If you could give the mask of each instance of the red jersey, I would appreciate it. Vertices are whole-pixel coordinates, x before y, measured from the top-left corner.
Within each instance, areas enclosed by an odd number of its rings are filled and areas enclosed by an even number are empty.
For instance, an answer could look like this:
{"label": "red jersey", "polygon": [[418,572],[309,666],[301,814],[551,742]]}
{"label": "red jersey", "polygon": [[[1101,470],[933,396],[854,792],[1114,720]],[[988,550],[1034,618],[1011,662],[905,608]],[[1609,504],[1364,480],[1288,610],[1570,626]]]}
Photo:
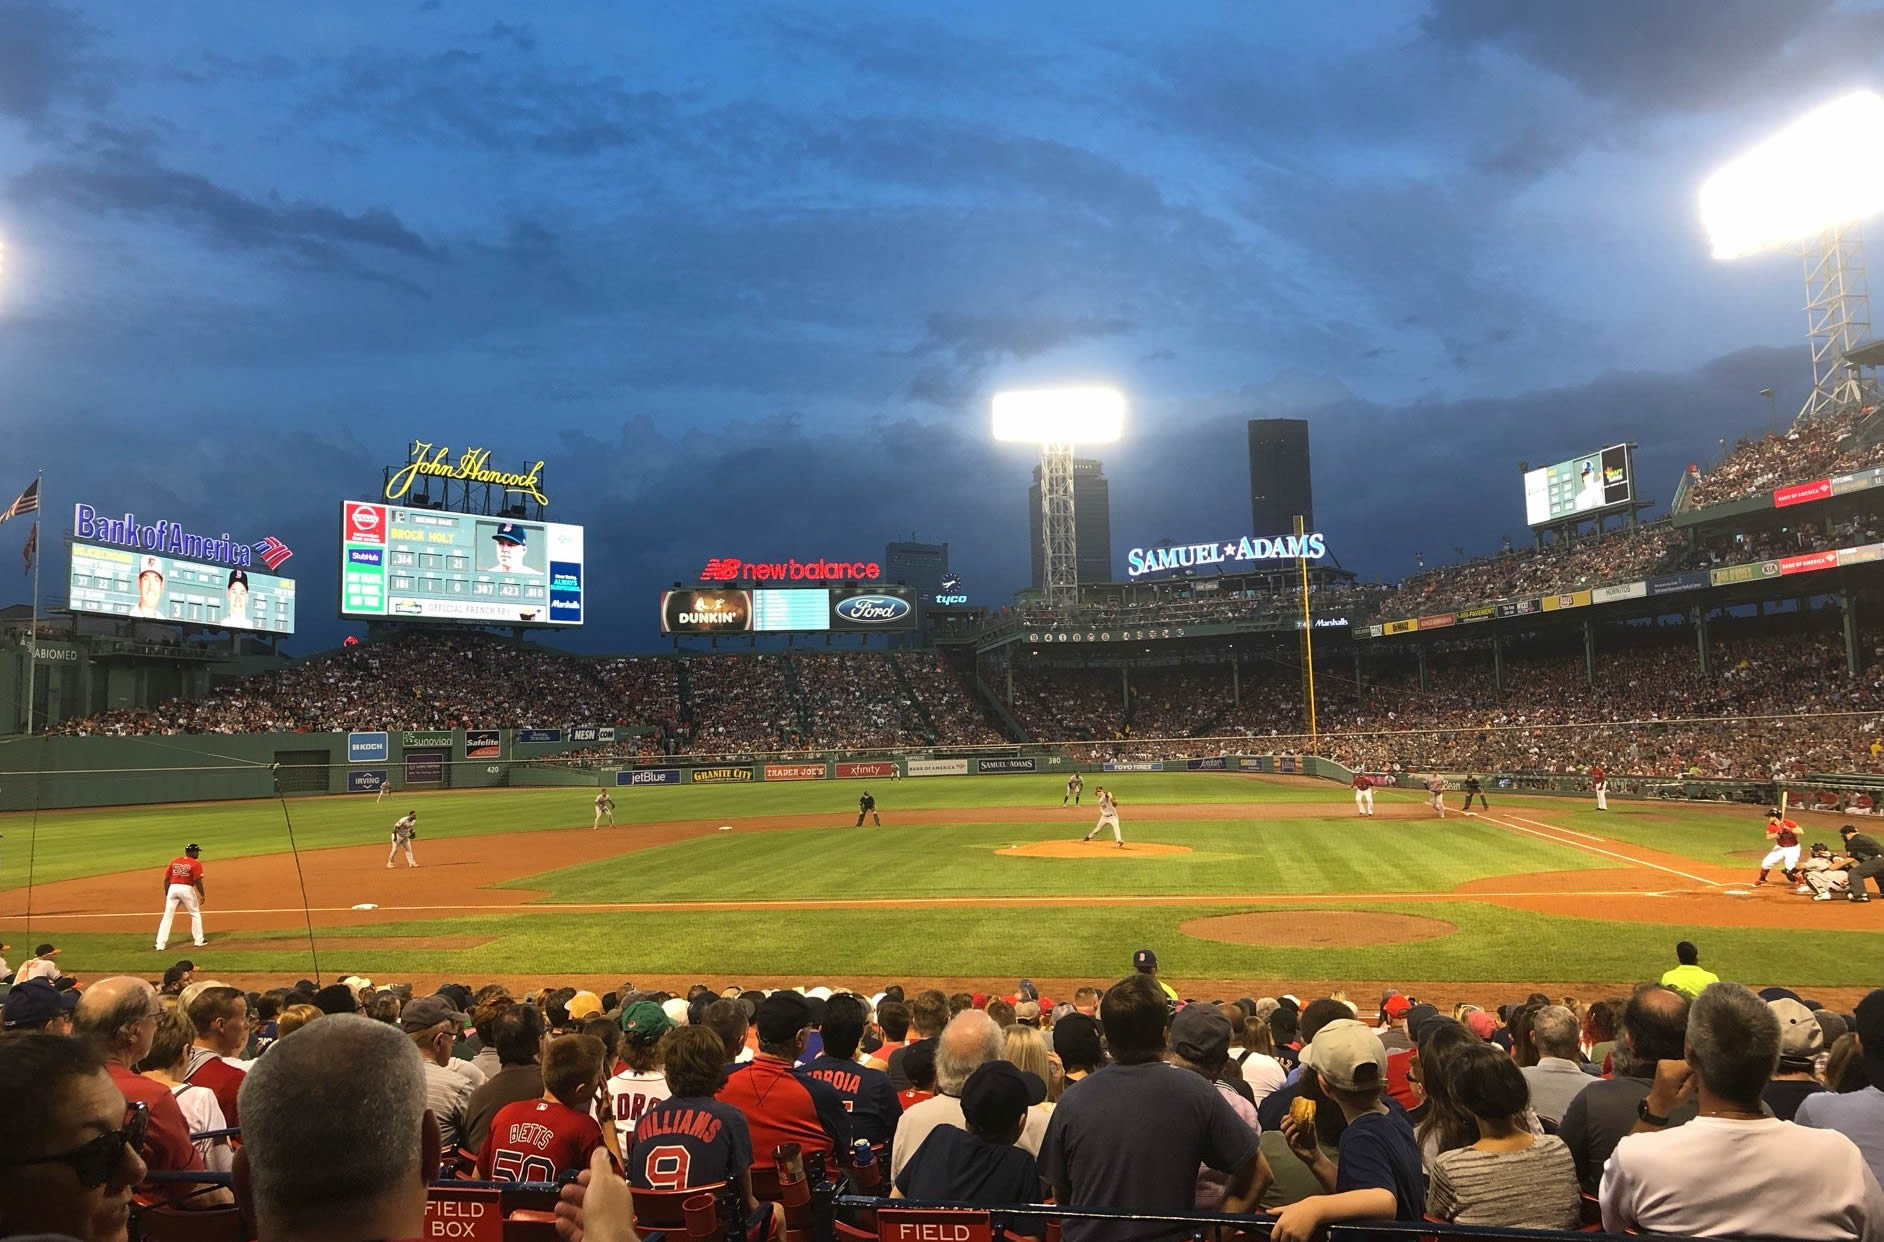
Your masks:
{"label": "red jersey", "polygon": [[[166,1087],[110,1061],[106,1067],[114,1083],[124,1095],[128,1103],[144,1103],[148,1114],[148,1126],[139,1153],[150,1170],[201,1170],[205,1168],[201,1155],[190,1139],[190,1130],[173,1095]],[[184,1182],[140,1185],[139,1190],[161,1200],[180,1200],[188,1197],[199,1188]]]}
{"label": "red jersey", "polygon": [[1769,825],[1769,835],[1775,836],[1775,844],[1780,847],[1790,847],[1799,845],[1798,825],[1790,819],[1783,819],[1774,824]]}
{"label": "red jersey", "polygon": [[1372,782],[1371,778],[1364,774],[1356,773],[1352,780],[1352,786],[1356,791],[1365,790],[1371,788]]}
{"label": "red jersey", "polygon": [[478,1156],[476,1171],[478,1179],[520,1182],[553,1182],[564,1170],[586,1170],[595,1150],[605,1144],[600,1126],[592,1116],[573,1110],[555,1100],[536,1099],[515,1102],[500,1109],[492,1118],[489,1134]]}
{"label": "red jersey", "polygon": [[218,1054],[194,1047],[189,1054],[189,1068],[185,1078],[186,1082],[210,1089],[215,1096],[230,1127],[238,1127],[240,1123],[237,1113],[237,1100],[240,1087],[246,1075],[246,1071],[231,1064]]}
{"label": "red jersey", "polygon": [[909,1088],[898,1093],[898,1098],[905,1111],[923,1101],[934,1097],[934,1092],[913,1088]]}
{"label": "red jersey", "polygon": [[1594,766],[1591,770],[1591,779],[1597,783],[1603,783],[1606,778],[1605,770],[1600,766]]}
{"label": "red jersey", "polygon": [[166,886],[180,884],[193,887],[203,878],[204,870],[199,860],[185,856],[180,856],[167,865],[164,874],[164,882]]}
{"label": "red jersey", "polygon": [[834,1088],[793,1065],[765,1055],[735,1067],[716,1097],[740,1110],[746,1116],[752,1144],[754,1167],[774,1168],[776,1147],[786,1143],[798,1143],[805,1154],[849,1150],[851,1135],[850,1121],[841,1098]]}

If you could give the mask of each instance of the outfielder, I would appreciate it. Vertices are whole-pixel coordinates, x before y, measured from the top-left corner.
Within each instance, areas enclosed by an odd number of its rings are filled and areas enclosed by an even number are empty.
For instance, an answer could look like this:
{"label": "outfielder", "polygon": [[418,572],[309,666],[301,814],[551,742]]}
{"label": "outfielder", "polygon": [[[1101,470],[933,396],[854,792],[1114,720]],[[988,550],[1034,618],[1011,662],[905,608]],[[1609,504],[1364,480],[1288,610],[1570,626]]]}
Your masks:
{"label": "outfielder", "polygon": [[398,853],[403,849],[409,867],[417,867],[411,843],[417,834],[416,825],[416,810],[410,810],[392,826],[391,836],[392,844],[386,865],[389,869],[395,866],[394,860]]}
{"label": "outfielder", "polygon": [[1354,799],[1358,816],[1372,816],[1374,812],[1373,779],[1367,775],[1357,771],[1354,775],[1351,783],[1354,793]]}
{"label": "outfielder", "polygon": [[1444,794],[1449,786],[1442,775],[1435,774],[1426,782],[1425,787],[1430,796],[1430,805],[1438,814],[1440,818],[1445,818]]}
{"label": "outfielder", "polygon": [[877,813],[874,797],[866,790],[859,798],[859,813],[855,826],[862,827],[866,816],[873,818],[875,826],[882,826],[880,818]]}
{"label": "outfielder", "polygon": [[1463,810],[1469,812],[1474,798],[1478,799],[1481,811],[1489,811],[1489,803],[1476,776],[1468,774],[1463,784],[1465,795]]}
{"label": "outfielder", "polygon": [[1096,793],[1101,814],[1094,828],[1083,837],[1082,841],[1089,841],[1104,828],[1109,825],[1112,830],[1117,848],[1123,848],[1122,832],[1118,812],[1118,805],[1111,793],[1102,786],[1096,786]]}
{"label": "outfielder", "polygon": [[1596,800],[1596,811],[1607,811],[1606,790],[1607,792],[1606,773],[1601,764],[1592,766],[1590,773]]}
{"label": "outfielder", "polygon": [[608,791],[604,790],[597,794],[594,800],[594,822],[591,830],[599,829],[605,818],[609,826],[614,826],[615,822],[613,818],[613,801]]}
{"label": "outfielder", "polygon": [[1780,863],[1787,879],[1795,884],[1799,882],[1799,865],[1801,850],[1797,824],[1784,816],[1777,807],[1767,813],[1765,835],[1774,843],[1762,860],[1755,886],[1766,885],[1769,872],[1775,863]]}
{"label": "outfielder", "polygon": [[201,947],[205,944],[201,905],[206,893],[204,885],[204,869],[199,860],[200,846],[194,842],[185,846],[184,855],[172,860],[164,869],[163,882],[165,897],[164,910],[155,941],[155,951],[165,951],[176,911],[180,906],[190,913],[194,946]]}
{"label": "outfielder", "polygon": [[1796,891],[1803,893],[1811,893],[1814,901],[1831,901],[1836,896],[1848,895],[1850,859],[1836,856],[1824,843],[1814,843],[1810,848],[1810,855],[1802,865],[1803,882]]}
{"label": "outfielder", "polygon": [[1061,804],[1064,808],[1070,799],[1073,805],[1077,807],[1080,803],[1080,799],[1083,789],[1083,777],[1077,771],[1067,778],[1066,793]]}

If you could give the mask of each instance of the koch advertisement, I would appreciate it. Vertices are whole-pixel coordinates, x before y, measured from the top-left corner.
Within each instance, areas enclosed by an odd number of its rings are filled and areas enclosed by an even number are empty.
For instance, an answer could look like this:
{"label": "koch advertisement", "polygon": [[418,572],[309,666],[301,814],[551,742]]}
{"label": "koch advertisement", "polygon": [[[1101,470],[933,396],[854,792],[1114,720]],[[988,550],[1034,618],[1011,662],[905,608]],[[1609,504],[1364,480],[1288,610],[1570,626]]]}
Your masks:
{"label": "koch advertisement", "polygon": [[764,781],[791,781],[822,780],[827,778],[827,767],[821,763],[801,764],[769,763],[764,765],[763,776]]}
{"label": "koch advertisement", "polygon": [[892,761],[866,761],[864,762],[840,762],[835,765],[835,778],[840,779],[890,779],[896,775],[897,765]]}
{"label": "koch advertisement", "polygon": [[383,731],[373,732],[349,732],[347,742],[349,763],[385,763],[390,757],[388,734]]}
{"label": "koch advertisement", "polygon": [[1037,760],[1033,758],[1010,757],[1006,758],[980,759],[976,761],[977,772],[981,774],[1020,773],[1029,773],[1037,771]]}
{"label": "koch advertisement", "polygon": [[966,775],[968,770],[968,761],[964,759],[911,759],[906,761],[906,773],[912,777]]}
{"label": "koch advertisement", "polygon": [[754,781],[754,770],[750,767],[712,767],[694,769],[688,774],[692,784],[744,783]]}
{"label": "koch advertisement", "polygon": [[616,772],[615,783],[619,786],[677,785],[681,783],[681,771],[676,768],[624,770]]}

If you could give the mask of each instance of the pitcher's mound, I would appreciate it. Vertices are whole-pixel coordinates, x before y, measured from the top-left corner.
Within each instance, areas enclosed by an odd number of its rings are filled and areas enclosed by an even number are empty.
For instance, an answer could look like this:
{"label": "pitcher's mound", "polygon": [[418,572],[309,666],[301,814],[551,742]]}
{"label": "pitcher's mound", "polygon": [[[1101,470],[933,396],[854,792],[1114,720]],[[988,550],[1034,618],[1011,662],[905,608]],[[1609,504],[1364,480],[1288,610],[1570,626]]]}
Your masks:
{"label": "pitcher's mound", "polygon": [[1439,919],[1402,914],[1318,909],[1307,911],[1267,911],[1194,919],[1180,924],[1180,932],[1191,937],[1244,946],[1269,946],[1278,945],[1339,948],[1401,944],[1438,938],[1456,931],[1454,925]]}
{"label": "pitcher's mound", "polygon": [[1127,842],[1122,850],[1110,839],[1095,841],[1063,840],[1036,842],[1003,848],[996,851],[997,855],[1040,858],[1105,858],[1128,859],[1158,857],[1191,853],[1190,847],[1146,842]]}

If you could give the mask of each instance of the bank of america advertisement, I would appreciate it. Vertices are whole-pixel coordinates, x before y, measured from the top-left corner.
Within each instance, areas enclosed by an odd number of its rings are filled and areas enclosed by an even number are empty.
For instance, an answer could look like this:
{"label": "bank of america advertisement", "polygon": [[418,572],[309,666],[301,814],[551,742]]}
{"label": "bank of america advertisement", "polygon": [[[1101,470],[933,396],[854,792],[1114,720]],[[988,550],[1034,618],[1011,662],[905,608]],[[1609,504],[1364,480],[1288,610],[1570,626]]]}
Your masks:
{"label": "bank of america advertisement", "polygon": [[341,612],[343,616],[424,619],[482,624],[579,625],[583,623],[583,527],[349,501],[342,508]]}
{"label": "bank of america advertisement", "polygon": [[102,511],[87,503],[75,506],[68,590],[69,606],[73,611],[182,625],[287,635],[294,633],[296,596],[294,580],[272,573],[294,553],[273,536],[251,543],[224,534],[199,533],[168,519],[146,519],[131,511]]}

